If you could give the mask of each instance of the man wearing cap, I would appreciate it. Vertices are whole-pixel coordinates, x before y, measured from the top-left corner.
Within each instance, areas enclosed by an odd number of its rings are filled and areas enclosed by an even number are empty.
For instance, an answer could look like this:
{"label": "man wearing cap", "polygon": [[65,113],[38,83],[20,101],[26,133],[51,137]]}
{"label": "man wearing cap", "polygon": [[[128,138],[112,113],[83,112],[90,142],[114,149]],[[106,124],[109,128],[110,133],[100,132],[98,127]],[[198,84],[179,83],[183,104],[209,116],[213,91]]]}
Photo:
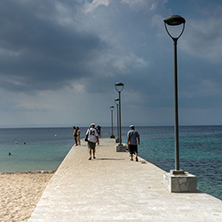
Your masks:
{"label": "man wearing cap", "polygon": [[99,146],[99,139],[98,134],[95,128],[95,124],[93,123],[91,123],[90,128],[87,130],[86,135],[88,139],[89,156],[89,160],[93,159],[92,158],[92,149],[93,151],[93,156],[94,160],[96,158],[95,156],[95,152],[96,142],[97,142]]}
{"label": "man wearing cap", "polygon": [[131,159],[129,160],[133,161],[133,154],[135,154],[136,160],[137,162],[138,160],[138,148],[137,144],[140,145],[140,136],[138,132],[139,131],[136,131],[134,126],[132,125],[130,125],[130,129],[127,134],[127,141],[128,147],[131,157]]}

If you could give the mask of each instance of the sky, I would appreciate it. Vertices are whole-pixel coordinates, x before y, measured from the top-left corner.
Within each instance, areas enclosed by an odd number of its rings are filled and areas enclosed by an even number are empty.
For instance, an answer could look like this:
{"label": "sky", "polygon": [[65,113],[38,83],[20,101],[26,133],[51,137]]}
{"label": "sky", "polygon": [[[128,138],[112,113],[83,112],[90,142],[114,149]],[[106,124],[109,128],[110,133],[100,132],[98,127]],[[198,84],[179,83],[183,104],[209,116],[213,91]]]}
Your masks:
{"label": "sky", "polygon": [[139,126],[174,126],[174,49],[173,42],[166,32],[163,20],[172,15],[180,15],[186,19],[184,32],[178,41],[177,52],[178,60],[178,95],[179,125],[222,125],[222,98],[222,0],[102,0],[1,0],[0,5],[0,127],[46,127],[87,126],[92,122],[105,126],[111,126],[111,115],[110,106],[115,106],[114,115],[114,124],[116,124],[116,106],[113,100],[119,97],[114,84],[120,82],[124,83],[124,88],[121,94],[121,112],[122,126],[133,124]]}

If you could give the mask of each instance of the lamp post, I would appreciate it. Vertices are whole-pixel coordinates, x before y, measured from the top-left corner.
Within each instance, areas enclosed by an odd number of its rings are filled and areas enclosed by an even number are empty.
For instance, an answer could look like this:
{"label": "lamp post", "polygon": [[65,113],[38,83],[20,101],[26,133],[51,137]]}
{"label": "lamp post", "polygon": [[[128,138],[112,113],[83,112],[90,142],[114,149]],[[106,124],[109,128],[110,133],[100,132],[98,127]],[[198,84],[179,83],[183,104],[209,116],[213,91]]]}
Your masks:
{"label": "lamp post", "polygon": [[[178,97],[177,76],[177,41],[180,37],[184,31],[185,25],[185,19],[178,15],[173,15],[164,20],[165,28],[168,34],[172,39],[174,43],[174,98],[175,120],[175,170],[171,170],[170,173],[164,173],[163,178],[163,183],[165,188],[172,192],[182,193],[183,192],[196,192],[197,190],[197,180],[196,176],[183,171],[184,170],[180,170],[179,165],[179,142],[178,121]],[[173,37],[169,32],[167,26],[177,26],[182,25],[182,29],[180,33],[177,37]]]}
{"label": "lamp post", "polygon": [[[178,90],[177,81],[178,83],[177,76],[177,42],[181,35],[183,34],[185,26],[185,22],[186,22],[184,18],[178,15],[173,15],[164,20],[165,28],[168,34],[172,39],[174,43],[174,101],[175,123],[175,166],[175,170],[171,172],[173,173],[171,174],[180,174],[185,172],[181,170],[179,170],[179,141],[178,122]],[[169,32],[167,26],[175,26],[182,25],[182,29],[180,33],[177,37],[173,37]]]}
{"label": "lamp post", "polygon": [[116,148],[117,152],[121,152],[126,151],[126,147],[125,146],[124,147],[122,143],[121,132],[121,93],[124,87],[124,84],[120,82],[117,82],[115,85],[115,89],[116,89],[119,95],[119,116],[118,114],[119,118],[119,143],[117,147]]}
{"label": "lamp post", "polygon": [[116,143],[119,143],[119,108],[118,110],[119,104],[119,100],[117,97],[114,101],[117,107],[117,136]]}
{"label": "lamp post", "polygon": [[112,132],[112,136],[111,134],[110,138],[115,138],[115,136],[113,134],[113,114],[114,106],[110,106],[111,114],[111,120]]}

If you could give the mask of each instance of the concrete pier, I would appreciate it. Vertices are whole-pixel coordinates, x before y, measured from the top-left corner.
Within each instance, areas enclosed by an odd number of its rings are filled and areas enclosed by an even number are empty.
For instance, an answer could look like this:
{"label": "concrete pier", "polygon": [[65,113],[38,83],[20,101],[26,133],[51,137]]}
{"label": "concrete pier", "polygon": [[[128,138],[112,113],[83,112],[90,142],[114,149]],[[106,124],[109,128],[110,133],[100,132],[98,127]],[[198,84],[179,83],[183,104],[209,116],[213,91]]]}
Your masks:
{"label": "concrete pier", "polygon": [[96,150],[96,159],[88,160],[88,153],[87,144],[82,141],[82,145],[72,148],[50,181],[30,219],[29,222],[41,222],[105,221],[137,221],[160,222],[165,221],[179,222],[222,221],[222,201],[207,194],[199,191],[198,193],[172,193],[165,189],[163,183],[163,174],[166,172],[152,164],[147,162],[140,158],[138,162],[130,160],[129,154],[125,152],[116,152],[116,145],[114,139],[101,139],[101,143]]}

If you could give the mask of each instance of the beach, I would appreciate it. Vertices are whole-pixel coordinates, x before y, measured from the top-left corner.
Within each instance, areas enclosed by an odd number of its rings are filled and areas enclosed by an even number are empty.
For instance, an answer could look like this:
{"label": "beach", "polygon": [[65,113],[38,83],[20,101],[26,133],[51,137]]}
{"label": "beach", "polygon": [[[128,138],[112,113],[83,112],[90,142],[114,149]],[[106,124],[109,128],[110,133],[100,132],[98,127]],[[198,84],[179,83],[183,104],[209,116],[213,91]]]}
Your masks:
{"label": "beach", "polygon": [[4,173],[0,173],[0,221],[3,222],[27,221],[31,215],[42,195],[42,194],[55,171],[35,171],[33,172],[22,172]]}

